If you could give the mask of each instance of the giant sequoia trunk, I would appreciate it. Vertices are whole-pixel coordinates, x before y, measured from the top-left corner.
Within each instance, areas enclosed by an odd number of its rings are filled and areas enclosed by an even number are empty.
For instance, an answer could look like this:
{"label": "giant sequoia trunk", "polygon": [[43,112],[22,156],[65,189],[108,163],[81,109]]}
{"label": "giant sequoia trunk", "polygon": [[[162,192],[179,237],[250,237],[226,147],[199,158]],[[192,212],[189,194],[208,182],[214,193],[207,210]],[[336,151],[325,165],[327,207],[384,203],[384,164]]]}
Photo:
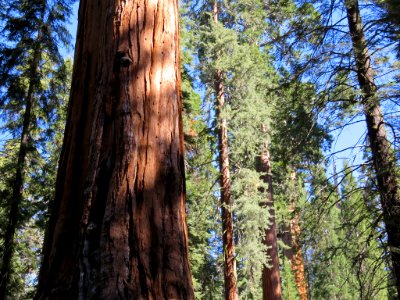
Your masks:
{"label": "giant sequoia trunk", "polygon": [[[218,70],[215,76],[215,88],[217,113],[218,131],[219,162],[221,194],[221,207],[222,233],[224,253],[224,273],[225,295],[225,300],[236,300],[238,297],[236,267],[234,239],[232,204],[230,186],[231,188],[229,165],[228,142],[227,120],[221,115],[225,104],[225,94],[223,80],[223,72]],[[214,23],[218,24],[218,4],[215,0],[213,13]]]}
{"label": "giant sequoia trunk", "polygon": [[194,299],[188,260],[187,237],[185,218],[185,197],[179,61],[178,5],[176,0],[150,0],[104,1],[81,0],[79,12],[79,21],[71,95],[64,141],[57,180],[55,200],[45,244],[43,260],[36,299]]}
{"label": "giant sequoia trunk", "polygon": [[277,241],[276,229],[275,214],[273,194],[272,183],[272,170],[270,156],[268,148],[266,144],[264,151],[260,157],[259,171],[266,173],[263,177],[264,182],[268,184],[268,191],[267,189],[268,199],[263,205],[268,206],[270,217],[270,227],[265,232],[263,243],[268,247],[267,254],[270,260],[270,267],[264,267],[263,270],[262,277],[263,299],[266,300],[282,300],[282,291],[280,278],[279,263]]}
{"label": "giant sequoia trunk", "polygon": [[298,294],[300,300],[307,300],[308,296],[307,291],[307,286],[305,274],[304,261],[302,250],[300,242],[300,234],[301,234],[299,218],[300,218],[299,214],[292,209],[291,212],[294,213],[293,217],[290,221],[290,224],[284,228],[283,237],[282,239],[285,244],[291,248],[283,250],[284,257],[289,261]]}
{"label": "giant sequoia trunk", "polygon": [[398,173],[396,159],[392,148],[387,138],[383,116],[379,100],[376,94],[376,87],[374,82],[373,71],[371,65],[371,60],[364,34],[357,0],[347,0],[346,6],[349,28],[353,45],[353,50],[356,63],[356,68],[359,84],[362,91],[362,102],[366,119],[368,134],[372,157],[374,167],[380,195],[384,221],[388,237],[388,244],[391,255],[393,268],[396,279],[396,285],[399,296],[400,294],[400,201],[398,193],[398,183],[396,178]]}
{"label": "giant sequoia trunk", "polygon": [[[301,246],[300,239],[301,230],[300,225],[300,217],[299,213],[295,210],[296,202],[295,204],[296,199],[290,198],[288,204],[291,217],[290,221],[283,226],[282,240],[289,248],[283,250],[284,258],[288,260],[294,277],[296,287],[300,300],[307,300],[308,296],[307,291],[307,285],[305,276],[304,259]],[[297,180],[296,171],[292,171],[290,176],[291,184],[295,185]]]}
{"label": "giant sequoia trunk", "polygon": [[38,69],[41,57],[40,47],[39,47],[41,36],[39,32],[33,51],[31,63],[29,67],[29,82],[27,94],[25,101],[25,110],[23,116],[22,130],[19,147],[16,165],[15,176],[12,183],[12,192],[10,209],[8,215],[8,221],[4,237],[4,251],[2,257],[2,261],[0,273],[0,299],[5,299],[7,292],[7,287],[10,279],[11,271],[11,263],[15,248],[15,234],[20,221],[20,208],[23,198],[24,175],[26,167],[26,157],[28,152],[32,115],[32,110],[34,99],[34,92],[38,85],[39,78]]}
{"label": "giant sequoia trunk", "polygon": [[299,296],[300,300],[307,300],[308,296],[307,291],[307,286],[305,274],[304,261],[301,245],[299,240],[301,231],[300,232],[299,217],[300,217],[297,212],[294,217],[291,221],[290,228],[292,239],[292,245],[294,252],[293,256],[291,259],[291,268],[294,275],[295,283]]}

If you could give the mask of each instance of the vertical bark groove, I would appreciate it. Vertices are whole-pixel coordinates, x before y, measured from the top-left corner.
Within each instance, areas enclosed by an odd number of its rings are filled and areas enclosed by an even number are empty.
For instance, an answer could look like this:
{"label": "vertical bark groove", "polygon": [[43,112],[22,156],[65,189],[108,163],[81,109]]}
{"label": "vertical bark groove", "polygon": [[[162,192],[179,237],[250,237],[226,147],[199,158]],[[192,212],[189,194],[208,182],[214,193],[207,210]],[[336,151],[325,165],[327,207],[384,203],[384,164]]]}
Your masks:
{"label": "vertical bark groove", "polygon": [[104,1],[84,0],[80,3],[78,32],[70,106],[56,189],[56,195],[46,240],[36,299],[194,299],[189,266],[185,209],[185,191],[184,180],[180,85],[178,8],[176,0],[148,0]]}
{"label": "vertical bark groove", "polygon": [[368,137],[371,149],[372,158],[380,196],[383,214],[383,218],[388,236],[388,245],[391,256],[397,291],[400,296],[400,203],[397,178],[398,172],[396,159],[392,148],[387,138],[383,116],[376,90],[371,62],[371,58],[368,50],[361,19],[360,12],[357,0],[347,0],[346,5],[347,17],[352,41],[358,79],[359,84],[362,91],[362,102],[366,119]]}

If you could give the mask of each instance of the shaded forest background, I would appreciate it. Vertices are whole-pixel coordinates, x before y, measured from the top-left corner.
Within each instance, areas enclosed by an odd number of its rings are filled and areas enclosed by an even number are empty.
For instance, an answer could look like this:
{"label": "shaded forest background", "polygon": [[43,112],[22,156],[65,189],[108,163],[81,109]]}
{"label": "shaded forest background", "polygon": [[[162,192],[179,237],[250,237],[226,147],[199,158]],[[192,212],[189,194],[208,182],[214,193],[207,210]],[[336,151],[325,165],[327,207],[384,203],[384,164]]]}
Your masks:
{"label": "shaded forest background", "polygon": [[[181,17],[181,61],[186,182],[186,206],[191,270],[196,299],[222,299],[228,290],[238,293],[240,299],[398,299],[400,288],[400,202],[398,193],[400,69],[400,4],[397,0],[295,1],[288,0],[188,1],[180,1]],[[32,299],[35,293],[45,231],[51,209],[67,111],[73,60],[62,55],[71,45],[72,37],[67,28],[74,15],[72,9],[73,1],[33,0],[0,0],[0,105],[1,129],[0,152],[0,236],[1,240],[0,299]],[[344,148],[337,144],[344,131],[348,131]],[[272,282],[274,275],[281,280]]]}

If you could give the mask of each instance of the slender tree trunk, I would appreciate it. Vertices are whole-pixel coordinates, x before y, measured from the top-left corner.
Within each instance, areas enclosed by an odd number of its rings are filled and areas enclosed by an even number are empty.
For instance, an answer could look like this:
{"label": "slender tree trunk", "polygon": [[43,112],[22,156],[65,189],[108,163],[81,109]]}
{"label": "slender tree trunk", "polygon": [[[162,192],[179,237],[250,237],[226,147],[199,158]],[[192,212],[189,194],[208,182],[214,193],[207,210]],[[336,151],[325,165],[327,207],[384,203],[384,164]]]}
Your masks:
{"label": "slender tree trunk", "polygon": [[34,92],[38,83],[38,68],[41,55],[39,46],[40,33],[38,39],[35,43],[36,45],[34,50],[29,72],[29,84],[27,94],[25,101],[25,109],[23,117],[22,130],[14,179],[12,183],[12,195],[10,209],[8,215],[8,220],[4,240],[4,250],[2,258],[2,263],[0,273],[0,299],[5,299],[7,295],[7,287],[10,279],[11,271],[11,263],[15,248],[15,233],[20,221],[20,206],[23,200],[23,195],[24,175],[26,164],[26,157],[29,146],[29,140],[32,115],[32,110],[34,99]]}
{"label": "slender tree trunk", "polygon": [[235,248],[234,243],[233,220],[233,215],[230,188],[230,178],[229,165],[228,146],[227,127],[226,120],[220,115],[224,105],[224,89],[222,81],[217,81],[216,84],[217,99],[218,103],[217,109],[218,127],[219,151],[220,180],[221,190],[221,216],[222,220],[223,242],[225,266],[224,274],[225,282],[225,299],[233,300],[234,299],[238,299],[236,271]]}
{"label": "slender tree trunk", "polygon": [[105,1],[82,0],[80,4],[78,32],[70,103],[64,140],[57,180],[55,200],[44,248],[44,256],[40,273],[37,299],[194,299],[188,259],[187,233],[185,215],[185,197],[182,123],[181,118],[178,5],[177,0],[149,0]]}
{"label": "slender tree trunk", "polygon": [[268,200],[264,205],[268,206],[270,217],[270,227],[265,232],[263,243],[268,247],[267,254],[270,259],[270,263],[271,267],[264,267],[263,270],[262,277],[263,299],[266,300],[282,300],[282,290],[280,278],[279,264],[276,229],[275,214],[272,183],[272,170],[270,156],[268,148],[268,145],[265,145],[264,150],[260,158],[260,163],[259,170],[267,175],[262,178],[268,185]]}
{"label": "slender tree trunk", "polygon": [[396,279],[396,285],[399,296],[400,294],[400,201],[398,193],[398,186],[397,177],[398,173],[396,159],[392,148],[387,138],[383,116],[376,90],[370,56],[365,38],[358,4],[358,0],[347,0],[346,6],[349,28],[352,40],[358,79],[360,87],[362,91],[362,101],[367,125],[368,135],[374,167],[380,195],[384,221],[388,237],[388,242],[389,250],[391,254],[393,269]]}
{"label": "slender tree trunk", "polygon": [[[225,263],[224,268],[225,298],[227,300],[236,300],[238,297],[236,267],[235,250],[234,239],[233,220],[232,201],[231,201],[229,161],[228,144],[228,135],[226,119],[221,115],[225,104],[225,94],[223,80],[223,72],[218,70],[215,76],[215,88],[217,112],[219,157],[221,196],[221,207],[222,233],[224,253],[224,259]],[[215,0],[213,12],[214,23],[218,24],[218,2]]]}

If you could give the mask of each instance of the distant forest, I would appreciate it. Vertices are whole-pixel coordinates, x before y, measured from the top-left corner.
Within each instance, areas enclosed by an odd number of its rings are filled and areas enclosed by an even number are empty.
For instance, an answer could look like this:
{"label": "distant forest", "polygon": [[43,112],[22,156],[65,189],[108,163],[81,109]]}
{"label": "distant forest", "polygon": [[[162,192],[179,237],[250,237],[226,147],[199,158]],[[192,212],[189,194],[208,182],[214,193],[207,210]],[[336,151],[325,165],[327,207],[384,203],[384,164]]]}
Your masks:
{"label": "distant forest", "polygon": [[[0,0],[0,299],[73,300],[105,299],[304,300],[394,300],[400,298],[400,0],[334,0],[326,1],[282,0],[182,1],[172,0],[80,0],[78,13],[74,0]],[[76,38],[69,30],[77,21],[78,26]]]}

